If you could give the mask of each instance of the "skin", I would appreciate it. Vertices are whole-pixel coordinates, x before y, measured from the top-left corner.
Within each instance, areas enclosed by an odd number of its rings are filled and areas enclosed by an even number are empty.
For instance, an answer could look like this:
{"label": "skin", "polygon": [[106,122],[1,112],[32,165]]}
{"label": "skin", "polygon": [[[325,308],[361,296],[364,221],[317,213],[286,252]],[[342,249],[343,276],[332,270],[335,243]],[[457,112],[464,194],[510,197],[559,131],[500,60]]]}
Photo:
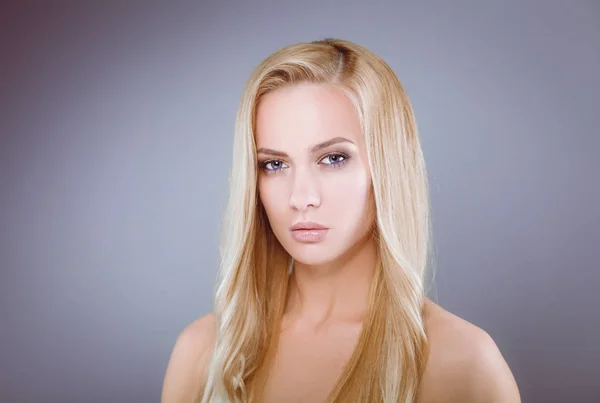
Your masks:
{"label": "skin", "polygon": [[[275,236],[295,260],[276,358],[265,389],[264,402],[324,402],[356,345],[368,304],[368,291],[374,268],[376,246],[368,233],[376,217],[364,137],[352,103],[336,88],[323,85],[303,84],[273,92],[264,97],[257,110],[256,137],[259,165],[259,194]],[[493,340],[485,331],[446,311],[431,301],[426,299],[424,317],[431,348],[417,403],[456,402],[521,402],[513,375]],[[174,347],[164,379],[162,403],[191,401],[194,390],[203,387],[216,332],[214,315],[208,314],[189,324],[180,334]],[[306,243],[293,240],[290,228],[296,221],[314,221],[328,228],[325,238],[318,243]],[[340,138],[346,139],[315,150],[315,146]]]}

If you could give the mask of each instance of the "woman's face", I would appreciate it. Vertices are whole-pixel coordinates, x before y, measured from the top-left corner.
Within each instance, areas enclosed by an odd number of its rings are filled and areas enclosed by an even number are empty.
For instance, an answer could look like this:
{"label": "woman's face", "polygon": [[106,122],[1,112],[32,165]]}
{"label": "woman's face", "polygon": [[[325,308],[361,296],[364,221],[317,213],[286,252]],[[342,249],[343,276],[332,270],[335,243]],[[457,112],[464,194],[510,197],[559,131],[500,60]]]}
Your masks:
{"label": "woman's face", "polygon": [[[262,100],[257,109],[256,132],[259,197],[266,211],[270,225],[277,239],[294,259],[304,264],[315,265],[331,262],[369,237],[374,218],[374,206],[371,187],[371,179],[364,138],[358,117],[352,103],[341,90],[330,86],[314,84],[302,84],[268,93]],[[310,223],[314,223],[325,229],[319,230],[294,229],[294,225],[300,228],[310,227]]]}

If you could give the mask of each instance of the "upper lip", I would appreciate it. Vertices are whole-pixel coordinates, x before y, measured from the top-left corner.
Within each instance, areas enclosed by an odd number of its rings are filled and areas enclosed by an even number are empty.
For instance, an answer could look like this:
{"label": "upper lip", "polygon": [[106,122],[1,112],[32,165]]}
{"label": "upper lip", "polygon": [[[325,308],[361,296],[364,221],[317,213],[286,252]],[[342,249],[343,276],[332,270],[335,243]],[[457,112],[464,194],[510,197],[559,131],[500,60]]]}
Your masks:
{"label": "upper lip", "polygon": [[293,231],[296,230],[312,230],[327,229],[327,228],[317,223],[308,221],[303,221],[305,222],[298,222],[293,225],[293,226],[289,229]]}

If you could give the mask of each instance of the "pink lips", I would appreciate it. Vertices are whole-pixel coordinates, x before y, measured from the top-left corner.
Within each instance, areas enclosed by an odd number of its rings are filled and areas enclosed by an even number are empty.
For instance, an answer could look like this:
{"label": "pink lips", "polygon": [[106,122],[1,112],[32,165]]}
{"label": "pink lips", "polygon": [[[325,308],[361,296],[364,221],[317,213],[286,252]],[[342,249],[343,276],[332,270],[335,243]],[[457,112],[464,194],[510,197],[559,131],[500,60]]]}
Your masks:
{"label": "pink lips", "polygon": [[325,237],[329,229],[317,223],[311,222],[298,222],[290,228],[292,235],[293,239],[299,242],[309,243],[313,243],[322,241]]}

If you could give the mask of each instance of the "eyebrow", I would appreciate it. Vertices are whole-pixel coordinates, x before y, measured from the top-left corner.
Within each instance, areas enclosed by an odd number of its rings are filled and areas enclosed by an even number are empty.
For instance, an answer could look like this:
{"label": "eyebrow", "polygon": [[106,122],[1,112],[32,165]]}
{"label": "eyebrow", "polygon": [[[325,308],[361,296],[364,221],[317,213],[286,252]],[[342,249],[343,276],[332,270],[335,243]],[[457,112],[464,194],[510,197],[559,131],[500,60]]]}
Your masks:
{"label": "eyebrow", "polygon": [[[331,139],[313,146],[310,151],[313,153],[328,147],[335,144],[343,142],[348,142],[354,144],[354,142],[346,138],[342,137],[336,137]],[[256,151],[259,153],[282,157],[288,157],[287,153],[271,149],[265,148],[261,148]]]}

